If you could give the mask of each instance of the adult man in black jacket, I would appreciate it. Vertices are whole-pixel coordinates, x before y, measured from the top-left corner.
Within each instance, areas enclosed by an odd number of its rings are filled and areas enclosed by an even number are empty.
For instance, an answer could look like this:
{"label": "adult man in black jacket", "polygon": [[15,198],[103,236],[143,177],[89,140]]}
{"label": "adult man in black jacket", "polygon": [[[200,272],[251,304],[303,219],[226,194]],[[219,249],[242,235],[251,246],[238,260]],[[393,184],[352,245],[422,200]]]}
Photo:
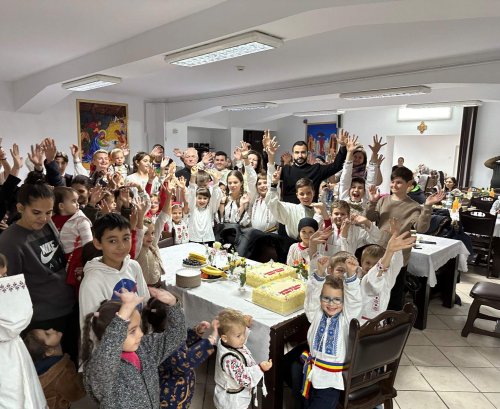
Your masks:
{"label": "adult man in black jacket", "polygon": [[[341,131],[338,141],[341,146],[335,158],[334,162],[326,165],[322,165],[317,163],[313,164],[307,163],[308,152],[307,145],[304,141],[299,141],[295,142],[292,148],[292,164],[282,166],[281,178],[283,185],[283,189],[282,202],[299,203],[296,193],[295,185],[298,180],[302,178],[308,178],[313,181],[315,194],[313,201],[318,201],[319,188],[322,181],[342,170],[347,153],[345,145],[348,134],[347,132]],[[275,158],[276,149],[267,149],[269,159],[269,163],[273,163]],[[267,131],[263,140],[265,148],[271,145],[271,135]],[[277,147],[277,141],[274,137],[275,146]]]}

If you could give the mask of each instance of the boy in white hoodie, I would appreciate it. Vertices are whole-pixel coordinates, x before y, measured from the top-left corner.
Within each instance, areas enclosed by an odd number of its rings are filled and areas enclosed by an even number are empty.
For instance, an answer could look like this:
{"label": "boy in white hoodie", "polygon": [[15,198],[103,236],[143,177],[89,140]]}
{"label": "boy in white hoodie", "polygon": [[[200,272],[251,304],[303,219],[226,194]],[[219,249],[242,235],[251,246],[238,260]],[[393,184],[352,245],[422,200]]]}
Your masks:
{"label": "boy in white hoodie", "polygon": [[130,224],[126,218],[117,213],[110,213],[98,218],[93,227],[94,233],[93,243],[95,247],[103,252],[103,256],[95,258],[87,263],[84,268],[84,277],[81,283],[79,296],[80,314],[80,325],[83,330],[84,319],[87,314],[98,310],[102,301],[114,299],[121,301],[116,297],[115,292],[119,292],[124,287],[130,292],[135,292],[147,302],[149,298],[149,292],[138,262],[130,258],[129,254],[132,243]]}

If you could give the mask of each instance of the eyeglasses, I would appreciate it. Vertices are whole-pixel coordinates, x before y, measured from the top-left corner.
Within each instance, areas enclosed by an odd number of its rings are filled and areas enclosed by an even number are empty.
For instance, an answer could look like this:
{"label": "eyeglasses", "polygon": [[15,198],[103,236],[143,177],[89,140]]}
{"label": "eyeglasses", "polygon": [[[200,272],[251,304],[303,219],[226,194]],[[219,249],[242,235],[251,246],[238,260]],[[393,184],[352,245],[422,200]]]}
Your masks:
{"label": "eyeglasses", "polygon": [[339,305],[343,303],[343,298],[339,297],[336,297],[320,296],[320,300],[325,303]]}

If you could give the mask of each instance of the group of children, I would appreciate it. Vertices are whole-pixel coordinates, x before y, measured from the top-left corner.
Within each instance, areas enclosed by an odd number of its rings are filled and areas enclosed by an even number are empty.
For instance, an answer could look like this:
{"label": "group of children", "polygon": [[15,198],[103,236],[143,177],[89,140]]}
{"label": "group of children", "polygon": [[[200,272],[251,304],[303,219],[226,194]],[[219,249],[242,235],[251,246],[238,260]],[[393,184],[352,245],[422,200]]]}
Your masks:
{"label": "group of children", "polygon": [[[307,338],[309,348],[304,355],[303,393],[308,408],[334,408],[343,387],[342,374],[349,323],[353,317],[363,322],[386,310],[403,308],[405,268],[414,239],[408,231],[426,232],[429,224],[432,205],[442,200],[442,192],[427,197],[423,208],[407,197],[414,175],[404,167],[395,168],[391,176],[391,195],[382,197],[373,183],[383,157],[372,156],[366,180],[352,176],[353,158],[360,147],[355,137],[345,139],[347,152],[337,200],[315,203],[315,186],[309,178],[301,178],[296,183],[297,204],[281,201],[278,193],[282,170],[270,161],[266,172],[257,173],[249,159],[249,146],[243,142],[234,157],[244,163],[242,169],[221,173],[203,162],[190,168],[190,181],[175,176],[175,169],[162,155],[137,153],[134,158],[135,177],[131,178],[123,162],[124,152],[113,151],[111,172],[108,158],[100,151],[94,157],[94,165],[101,181],[91,188],[82,176],[74,177],[72,187],[23,184],[17,196],[20,219],[0,235],[0,252],[7,253],[3,265],[9,272],[29,289],[35,315],[31,317],[29,307],[7,339],[20,350],[20,332],[35,365],[29,376],[38,375],[40,382],[31,382],[31,398],[45,403],[40,384],[50,408],[66,408],[86,392],[103,408],[189,407],[194,391],[194,369],[217,349],[214,402],[217,408],[248,408],[257,388],[272,361],[256,363],[245,344],[251,319],[238,311],[224,310],[210,323],[202,322],[186,333],[184,316],[176,296],[161,288],[161,276],[167,268],[161,259],[158,244],[167,224],[176,245],[188,242],[211,243],[214,239],[214,223],[237,223],[270,231],[279,223],[283,224],[290,239],[298,241],[290,246],[287,263],[308,265],[309,273],[304,309],[311,324]],[[279,145],[277,139],[264,138],[264,149],[273,159]],[[80,333],[60,331],[69,328],[79,310]],[[80,358],[64,345],[80,340],[81,335]],[[46,147],[47,156],[56,147],[48,140]],[[75,363],[83,370],[83,378],[77,373]],[[121,185],[123,179],[133,180],[129,185]],[[355,257],[361,248],[360,261]],[[158,173],[152,162],[158,163]]]}

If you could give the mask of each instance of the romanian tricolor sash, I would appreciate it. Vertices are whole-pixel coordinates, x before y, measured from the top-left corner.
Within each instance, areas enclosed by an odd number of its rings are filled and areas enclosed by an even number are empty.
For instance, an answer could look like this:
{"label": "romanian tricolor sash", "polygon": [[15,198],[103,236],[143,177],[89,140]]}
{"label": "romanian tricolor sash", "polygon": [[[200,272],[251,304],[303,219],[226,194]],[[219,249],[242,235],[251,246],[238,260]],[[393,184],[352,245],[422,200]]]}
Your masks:
{"label": "romanian tricolor sash", "polygon": [[311,384],[310,379],[310,374],[314,365],[328,372],[341,372],[345,369],[343,363],[337,363],[329,362],[312,357],[308,351],[304,351],[300,357],[301,361],[304,362],[303,372],[302,395],[308,400]]}

